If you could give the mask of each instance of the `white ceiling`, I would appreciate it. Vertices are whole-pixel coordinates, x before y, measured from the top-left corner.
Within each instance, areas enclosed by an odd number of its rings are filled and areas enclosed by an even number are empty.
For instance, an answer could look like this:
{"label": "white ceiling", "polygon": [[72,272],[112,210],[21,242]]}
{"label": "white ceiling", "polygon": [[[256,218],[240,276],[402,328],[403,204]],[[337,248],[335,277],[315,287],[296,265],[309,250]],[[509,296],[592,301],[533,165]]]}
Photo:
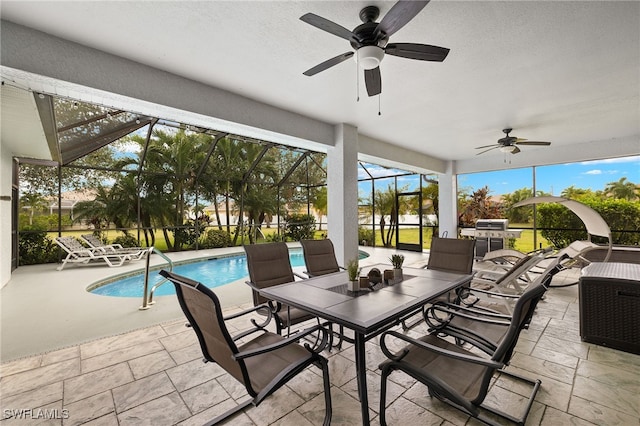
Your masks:
{"label": "white ceiling", "polygon": [[[382,115],[378,116],[378,97],[368,98],[360,75],[360,102],[356,102],[356,62],[349,60],[310,78],[301,73],[322,61],[352,49],[346,41],[298,20],[309,11],[351,29],[361,23],[357,15],[363,6],[378,5],[383,17],[395,1],[125,1],[20,2],[3,0],[0,7],[1,18],[264,102],[330,123],[348,123],[356,126],[361,134],[443,159],[462,160],[476,158],[476,146],[495,143],[505,127],[513,127],[515,136],[552,142],[552,147],[524,147],[522,152],[545,150],[551,160],[554,150],[576,144],[632,138],[640,144],[640,2],[514,1],[432,1],[417,17],[391,37],[391,42],[414,42],[451,48],[450,54],[443,63],[423,62],[387,56],[381,64],[383,87],[381,102]],[[503,156],[498,150],[483,155]]]}

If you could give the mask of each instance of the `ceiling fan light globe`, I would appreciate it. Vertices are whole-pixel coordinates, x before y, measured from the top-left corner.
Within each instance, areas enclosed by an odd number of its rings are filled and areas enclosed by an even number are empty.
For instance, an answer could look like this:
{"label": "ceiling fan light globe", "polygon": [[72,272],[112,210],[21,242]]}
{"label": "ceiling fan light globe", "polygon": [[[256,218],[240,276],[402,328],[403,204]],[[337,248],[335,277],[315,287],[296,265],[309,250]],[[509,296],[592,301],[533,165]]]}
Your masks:
{"label": "ceiling fan light globe", "polygon": [[513,145],[508,145],[500,147],[500,151],[504,152],[505,153],[512,153],[517,147]]}
{"label": "ceiling fan light globe", "polygon": [[377,46],[362,46],[357,51],[357,60],[360,67],[366,70],[369,70],[377,68],[384,57],[384,50]]}

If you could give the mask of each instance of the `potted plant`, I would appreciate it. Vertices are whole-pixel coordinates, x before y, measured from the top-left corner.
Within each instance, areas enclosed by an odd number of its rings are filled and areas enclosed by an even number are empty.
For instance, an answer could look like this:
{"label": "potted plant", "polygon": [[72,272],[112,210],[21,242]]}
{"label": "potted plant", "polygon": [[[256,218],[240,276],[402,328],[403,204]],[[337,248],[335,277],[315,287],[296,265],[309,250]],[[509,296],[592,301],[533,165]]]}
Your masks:
{"label": "potted plant", "polygon": [[394,280],[403,280],[402,266],[405,258],[404,255],[400,254],[393,254],[389,259],[393,266],[394,276]]}
{"label": "potted plant", "polygon": [[360,270],[359,266],[359,262],[357,258],[347,261],[347,271],[349,280],[348,287],[348,291],[359,291],[359,282],[358,282]]}

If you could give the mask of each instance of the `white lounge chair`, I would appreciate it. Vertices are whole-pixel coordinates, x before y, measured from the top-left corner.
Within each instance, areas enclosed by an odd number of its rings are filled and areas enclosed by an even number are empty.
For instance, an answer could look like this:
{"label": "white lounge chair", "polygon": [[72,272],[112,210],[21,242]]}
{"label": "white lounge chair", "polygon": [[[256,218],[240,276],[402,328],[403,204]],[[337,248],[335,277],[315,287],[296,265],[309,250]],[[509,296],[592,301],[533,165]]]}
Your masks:
{"label": "white lounge chair", "polygon": [[125,262],[131,260],[131,256],[128,254],[105,253],[103,249],[95,248],[88,248],[83,246],[80,241],[73,237],[56,237],[54,241],[68,254],[63,261],[62,265],[57,268],[59,271],[63,269],[67,263],[87,264],[104,263],[110,267],[120,266]]}
{"label": "white lounge chair", "polygon": [[105,244],[96,236],[92,234],[83,234],[80,238],[92,248],[102,249],[105,254],[109,254],[113,253],[118,254],[129,254],[132,260],[139,260],[147,256],[148,249],[141,247],[124,247],[120,244]]}

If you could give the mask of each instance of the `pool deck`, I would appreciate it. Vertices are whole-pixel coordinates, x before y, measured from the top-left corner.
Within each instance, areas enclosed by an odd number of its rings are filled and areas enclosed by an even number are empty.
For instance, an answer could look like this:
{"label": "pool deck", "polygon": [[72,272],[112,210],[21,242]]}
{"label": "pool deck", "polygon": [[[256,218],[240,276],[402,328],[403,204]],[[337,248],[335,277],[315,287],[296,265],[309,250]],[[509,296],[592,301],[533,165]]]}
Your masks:
{"label": "pool deck", "polygon": [[[13,272],[11,280],[0,291],[0,362],[51,351],[101,338],[148,327],[184,317],[175,296],[157,296],[155,305],[141,312],[142,298],[129,298],[102,296],[87,292],[86,288],[94,283],[119,274],[123,275],[145,269],[143,260],[111,268],[101,264],[88,266],[69,264],[61,271],[56,270],[57,265],[51,264],[20,267]],[[243,279],[217,288],[216,292],[224,307],[237,306],[251,302],[251,292]],[[229,248],[171,253],[166,254],[174,263],[199,258],[209,258],[243,252],[241,248]],[[388,257],[397,250],[367,247],[363,249],[370,254],[368,258],[361,260],[361,264],[388,263]],[[427,258],[425,254],[406,252],[406,265],[413,263],[424,264]],[[150,262],[151,267],[166,264],[160,256],[152,255]],[[299,243],[290,243],[289,248],[300,247]],[[293,268],[301,273],[305,268]]]}
{"label": "pool deck", "polygon": [[[22,424],[81,425],[201,425],[246,398],[246,391],[216,364],[204,364],[195,334],[188,328],[173,296],[162,296],[151,310],[139,311],[140,301],[91,295],[84,290],[91,283],[119,272],[133,271],[141,266],[131,265],[117,269],[102,267],[74,267],[58,272],[53,264],[19,268],[1,292],[2,360],[0,367],[0,403],[3,425]],[[625,425],[640,425],[640,356],[580,341],[578,321],[578,287],[552,288],[538,307],[530,328],[521,335],[509,368],[529,377],[542,379],[542,384],[526,424],[531,425]],[[321,377],[315,368],[310,367],[256,407],[250,407],[225,423],[237,426],[300,426],[321,425],[324,414]],[[386,413],[389,425],[410,425],[469,426],[479,424],[428,395],[425,386],[397,371],[390,376]],[[341,350],[324,351],[329,362],[334,425],[361,424],[352,344],[345,344]],[[366,342],[369,403],[372,425],[378,425],[380,379],[378,365],[384,358],[376,338]],[[522,408],[522,389],[507,381],[497,380],[492,384],[487,403],[517,415]],[[249,292],[244,284],[236,283],[217,288],[229,314],[251,305]],[[366,248],[371,255],[363,264],[386,262],[391,250]],[[406,266],[423,266],[428,254],[407,253]],[[423,322],[407,334],[416,337],[428,332]],[[38,410],[45,410],[56,418],[35,420]],[[177,261],[193,257],[194,253],[177,253],[170,256]],[[578,271],[562,276],[557,284],[574,280]],[[234,334],[243,326],[234,322],[231,326]],[[222,251],[196,253],[209,256]],[[14,411],[19,413],[18,418],[8,419]]]}

